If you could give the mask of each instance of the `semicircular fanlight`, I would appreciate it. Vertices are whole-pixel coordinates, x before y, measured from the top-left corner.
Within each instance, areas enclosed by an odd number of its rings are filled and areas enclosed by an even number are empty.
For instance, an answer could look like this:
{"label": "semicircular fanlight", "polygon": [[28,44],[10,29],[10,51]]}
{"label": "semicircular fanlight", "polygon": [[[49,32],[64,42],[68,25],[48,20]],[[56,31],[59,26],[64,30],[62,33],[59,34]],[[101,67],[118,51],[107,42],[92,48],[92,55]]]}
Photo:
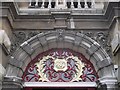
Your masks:
{"label": "semicircular fanlight", "polygon": [[69,49],[53,49],[46,51],[43,53],[38,55],[35,59],[30,62],[25,71],[23,76],[23,80],[26,82],[93,82],[97,80],[98,78],[98,76],[91,62],[85,58],[82,54]]}

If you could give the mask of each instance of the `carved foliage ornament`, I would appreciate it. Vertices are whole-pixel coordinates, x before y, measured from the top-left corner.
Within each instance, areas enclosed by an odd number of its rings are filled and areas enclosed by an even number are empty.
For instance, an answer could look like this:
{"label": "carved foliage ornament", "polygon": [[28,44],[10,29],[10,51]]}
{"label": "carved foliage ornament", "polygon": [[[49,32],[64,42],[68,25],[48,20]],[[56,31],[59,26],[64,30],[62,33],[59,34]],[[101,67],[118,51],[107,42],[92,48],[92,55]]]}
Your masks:
{"label": "carved foliage ornament", "polygon": [[[97,32],[89,31],[80,31],[80,33],[82,33],[98,42],[106,51],[111,57],[112,55],[110,47],[110,36],[108,32],[106,31],[102,31],[98,32],[97,30]],[[32,37],[40,33],[44,33],[40,31],[14,31],[13,33],[14,37],[13,35],[13,41],[11,46],[12,46],[11,52],[13,52],[17,49],[16,48],[20,46],[20,44],[21,44]],[[64,32],[64,30],[62,29],[58,29],[57,32],[59,33],[58,36],[58,40],[61,41],[63,40]]]}
{"label": "carved foliage ornament", "polygon": [[98,77],[95,71],[93,66],[92,65],[82,54],[78,53],[75,52],[68,49],[55,49],[53,50],[52,50],[45,52],[46,54],[41,56],[41,53],[38,57],[37,55],[37,59],[33,60],[34,62],[35,63],[31,62],[26,69],[26,71],[23,76],[23,80],[29,82],[36,82],[34,81],[41,82],[39,81],[44,82],[75,82],[84,81],[82,82],[91,81],[89,82],[95,81],[99,78]]}

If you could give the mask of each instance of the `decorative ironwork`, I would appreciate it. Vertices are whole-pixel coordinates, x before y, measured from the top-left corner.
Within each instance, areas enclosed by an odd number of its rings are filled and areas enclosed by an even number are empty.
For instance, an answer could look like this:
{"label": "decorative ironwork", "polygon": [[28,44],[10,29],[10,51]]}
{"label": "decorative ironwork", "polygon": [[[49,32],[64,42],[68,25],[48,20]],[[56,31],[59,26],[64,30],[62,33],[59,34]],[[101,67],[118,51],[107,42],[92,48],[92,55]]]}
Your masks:
{"label": "decorative ironwork", "polygon": [[25,72],[23,76],[23,80],[27,82],[59,82],[92,82],[97,80],[98,78],[98,76],[91,62],[84,57],[81,53],[76,52],[69,49],[52,49],[50,50],[45,52],[38,55],[35,59],[31,61],[27,67]]}

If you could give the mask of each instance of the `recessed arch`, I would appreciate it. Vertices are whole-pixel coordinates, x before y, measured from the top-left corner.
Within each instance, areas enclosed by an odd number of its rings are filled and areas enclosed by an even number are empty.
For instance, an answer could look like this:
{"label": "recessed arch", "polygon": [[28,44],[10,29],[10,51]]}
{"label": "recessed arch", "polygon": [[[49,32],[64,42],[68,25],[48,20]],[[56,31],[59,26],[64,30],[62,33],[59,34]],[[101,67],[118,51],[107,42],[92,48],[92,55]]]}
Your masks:
{"label": "recessed arch", "polygon": [[79,52],[80,52],[92,63],[100,78],[107,77],[114,77],[113,67],[112,62],[110,58],[103,48],[95,41],[92,39],[81,33],[71,31],[67,31],[60,30],[56,31],[50,31],[43,33],[41,33],[33,37],[26,41],[22,44],[20,46],[14,53],[12,58],[9,60],[9,64],[7,68],[7,71],[6,76],[11,76],[22,77],[23,74],[27,66],[31,61],[32,60],[39,54],[45,51],[49,50],[53,48],[68,48],[74,51]]}

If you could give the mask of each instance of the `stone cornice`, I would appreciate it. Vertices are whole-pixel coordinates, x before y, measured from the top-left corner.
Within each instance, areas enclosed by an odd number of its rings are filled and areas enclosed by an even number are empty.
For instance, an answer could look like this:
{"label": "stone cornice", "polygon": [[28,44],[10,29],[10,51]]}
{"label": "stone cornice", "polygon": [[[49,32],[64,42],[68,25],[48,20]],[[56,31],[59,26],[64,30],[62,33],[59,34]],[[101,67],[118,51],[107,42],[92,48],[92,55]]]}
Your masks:
{"label": "stone cornice", "polygon": [[[75,11],[77,12],[77,10],[70,11],[72,10],[66,10],[68,11],[64,10],[66,13],[67,11],[68,16],[67,14],[67,19],[66,19],[69,23],[69,19],[72,17],[74,20],[74,22],[82,22],[82,21],[86,22],[90,21],[88,22],[101,22],[101,23],[103,22],[107,24],[108,25],[106,29],[109,29],[111,26],[114,20],[120,16],[119,12],[120,13],[119,9],[120,11],[120,7],[118,6],[120,2],[112,2],[110,3],[109,3],[107,8],[105,12],[102,14],[85,14],[75,13]],[[41,14],[42,15],[38,14],[34,15],[33,14],[29,14],[27,15],[26,13],[26,15],[19,12],[17,8],[15,3],[11,2],[3,2],[2,5],[2,9],[4,10],[8,9],[10,14],[8,15],[6,12],[7,15],[2,15],[2,17],[7,17],[11,23],[12,25],[12,23],[9,17],[10,17],[11,15],[13,22],[21,22],[28,21],[26,22],[32,21],[36,22],[37,21],[43,21],[41,22],[46,21],[44,22],[53,21],[54,23],[55,17],[53,16],[57,16],[57,13],[57,12],[55,11],[51,9],[52,10],[48,10],[46,9],[45,11],[40,10],[40,12],[48,12],[43,14],[45,15]],[[66,18],[66,15],[62,14],[59,15],[58,13],[58,17],[59,16],[64,18],[64,15]],[[35,10],[38,12],[38,11],[36,8]],[[33,10],[31,9],[30,9],[31,11]],[[56,12],[55,14],[54,12],[55,12]],[[60,11],[61,13],[61,10]]]}

